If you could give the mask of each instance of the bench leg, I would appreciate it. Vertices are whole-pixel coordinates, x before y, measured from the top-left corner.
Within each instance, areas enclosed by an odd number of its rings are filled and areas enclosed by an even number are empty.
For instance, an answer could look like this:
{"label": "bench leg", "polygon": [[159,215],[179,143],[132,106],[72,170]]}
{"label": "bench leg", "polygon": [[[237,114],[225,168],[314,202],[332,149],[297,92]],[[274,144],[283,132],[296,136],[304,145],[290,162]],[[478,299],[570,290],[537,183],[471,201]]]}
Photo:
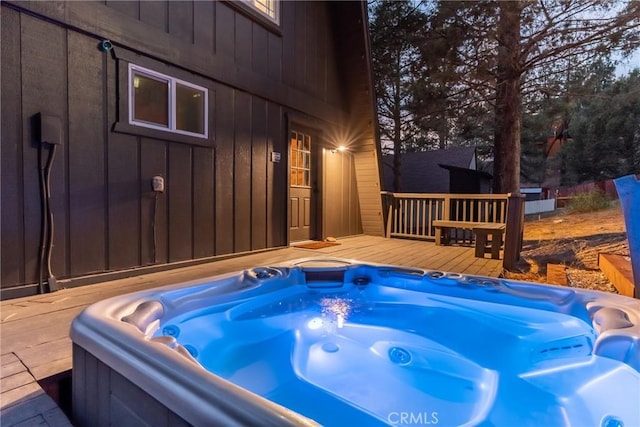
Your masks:
{"label": "bench leg", "polygon": [[476,257],[484,258],[485,249],[487,241],[487,233],[484,231],[477,230],[479,231],[476,231],[475,254]]}
{"label": "bench leg", "polygon": [[442,232],[443,230],[443,241],[445,245],[446,245],[450,244],[451,240],[451,229],[446,227],[443,227]]}
{"label": "bench leg", "polygon": [[441,229],[440,227],[436,227],[435,230],[435,243],[437,246],[441,245]]}
{"label": "bench leg", "polygon": [[499,259],[500,257],[500,248],[502,244],[502,233],[501,229],[500,231],[497,230],[492,232],[491,251],[492,260],[493,259]]}

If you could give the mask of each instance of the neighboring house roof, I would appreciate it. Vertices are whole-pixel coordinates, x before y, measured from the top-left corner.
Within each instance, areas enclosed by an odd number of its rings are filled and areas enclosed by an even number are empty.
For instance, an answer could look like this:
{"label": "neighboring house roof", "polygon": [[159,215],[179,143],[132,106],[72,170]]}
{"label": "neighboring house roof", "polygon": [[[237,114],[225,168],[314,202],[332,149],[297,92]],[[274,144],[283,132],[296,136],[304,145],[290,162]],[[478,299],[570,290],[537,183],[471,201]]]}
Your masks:
{"label": "neighboring house roof", "polygon": [[[449,171],[443,167],[448,166],[469,169],[475,169],[475,147],[453,147],[448,149],[419,152],[404,153],[401,157],[401,192],[436,193],[449,193]],[[393,155],[384,155],[383,160],[383,169],[385,189],[393,192]]]}
{"label": "neighboring house roof", "polygon": [[440,167],[449,171],[465,172],[469,172],[471,175],[490,180],[493,178],[492,174],[481,170],[471,169],[467,167],[463,167],[455,166],[451,165],[439,164]]}

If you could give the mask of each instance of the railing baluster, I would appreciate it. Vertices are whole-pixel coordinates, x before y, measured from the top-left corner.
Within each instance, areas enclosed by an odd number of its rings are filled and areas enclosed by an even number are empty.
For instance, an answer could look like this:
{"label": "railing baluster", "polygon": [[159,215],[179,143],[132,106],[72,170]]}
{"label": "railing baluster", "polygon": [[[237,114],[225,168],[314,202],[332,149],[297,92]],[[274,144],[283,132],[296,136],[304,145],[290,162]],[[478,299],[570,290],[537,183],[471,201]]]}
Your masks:
{"label": "railing baluster", "polygon": [[414,225],[414,218],[415,214],[414,209],[414,199],[411,199],[410,202],[409,221],[409,234],[415,234]]}
{"label": "railing baluster", "polygon": [[404,199],[403,202],[403,219],[402,230],[404,234],[408,234],[407,231],[407,207],[408,199]]}
{"label": "railing baluster", "polygon": [[394,231],[396,234],[400,232],[398,221],[399,211],[401,201],[397,199],[395,200],[394,201]]}
{"label": "railing baluster", "polygon": [[420,234],[421,236],[426,237],[427,235],[427,226],[426,222],[427,218],[426,211],[425,211],[427,207],[427,200],[422,200],[422,202],[420,206],[422,207],[422,222],[421,227],[422,225],[422,231]]}

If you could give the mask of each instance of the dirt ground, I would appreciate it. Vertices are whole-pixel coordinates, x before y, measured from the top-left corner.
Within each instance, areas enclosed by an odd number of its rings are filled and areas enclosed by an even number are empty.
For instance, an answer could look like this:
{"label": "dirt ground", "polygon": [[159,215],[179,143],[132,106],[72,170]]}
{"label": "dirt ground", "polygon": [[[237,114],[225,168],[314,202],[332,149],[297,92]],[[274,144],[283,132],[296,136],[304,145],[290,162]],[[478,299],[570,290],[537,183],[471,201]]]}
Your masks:
{"label": "dirt ground", "polygon": [[550,215],[527,217],[524,228],[524,238],[519,267],[520,272],[505,272],[504,277],[512,279],[547,283],[546,272],[548,263],[565,265],[569,286],[617,293],[616,289],[598,267],[598,253],[610,253],[628,256],[629,252],[622,212],[617,203],[608,209],[586,213],[570,213],[565,210],[559,210]]}

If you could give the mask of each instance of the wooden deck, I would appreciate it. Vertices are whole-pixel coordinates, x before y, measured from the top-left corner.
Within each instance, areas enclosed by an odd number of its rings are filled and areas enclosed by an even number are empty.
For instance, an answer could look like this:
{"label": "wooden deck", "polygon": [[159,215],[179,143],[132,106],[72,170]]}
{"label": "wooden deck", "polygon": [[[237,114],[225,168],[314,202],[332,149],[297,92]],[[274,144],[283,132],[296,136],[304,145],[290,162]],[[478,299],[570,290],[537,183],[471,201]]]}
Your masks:
{"label": "wooden deck", "polygon": [[340,245],[315,250],[292,247],[202,264],[194,266],[62,290],[54,293],[3,301],[0,305],[0,348],[2,367],[0,405],[0,424],[4,427],[18,425],[69,426],[69,422],[51,398],[42,390],[37,381],[69,371],[72,367],[71,354],[71,342],[68,336],[71,321],[84,308],[94,302],[118,295],[244,269],[249,267],[273,264],[298,258],[315,257],[337,257],[363,261],[461,273],[465,274],[497,277],[502,271],[502,261],[488,258],[475,258],[473,246],[438,246],[430,242],[363,236],[340,239]]}

